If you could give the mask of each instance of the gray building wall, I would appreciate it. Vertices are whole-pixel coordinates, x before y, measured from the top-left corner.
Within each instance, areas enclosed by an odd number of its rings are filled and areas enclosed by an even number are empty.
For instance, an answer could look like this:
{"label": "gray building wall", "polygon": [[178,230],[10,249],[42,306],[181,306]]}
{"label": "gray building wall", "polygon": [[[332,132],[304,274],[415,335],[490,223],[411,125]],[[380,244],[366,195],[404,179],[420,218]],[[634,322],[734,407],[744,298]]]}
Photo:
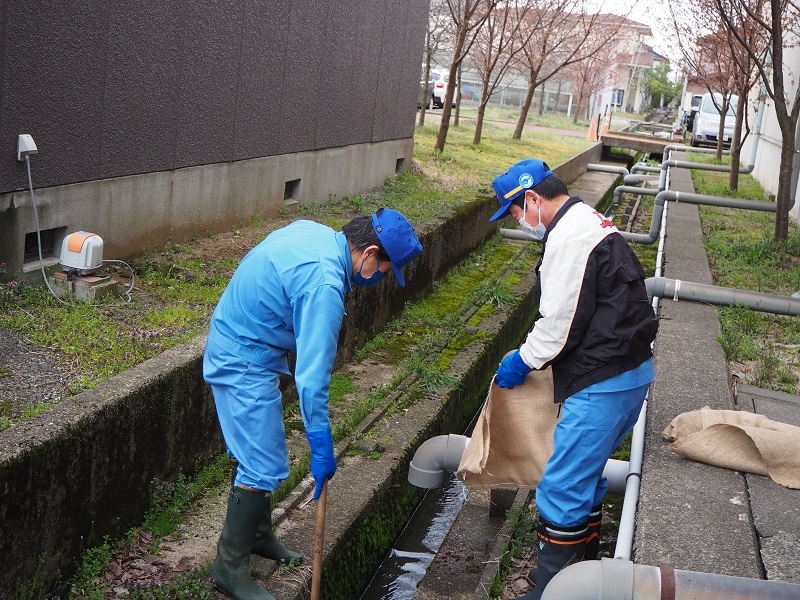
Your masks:
{"label": "gray building wall", "polygon": [[[105,257],[122,258],[167,239],[180,239],[224,229],[255,214],[275,215],[286,200],[306,202],[362,192],[410,163],[419,72],[428,0],[348,0],[343,2],[226,0],[207,0],[40,2],[5,0],[0,3],[0,261],[19,271],[25,236],[36,230],[25,163],[16,160],[17,135],[32,134],[40,152],[30,159],[41,229],[56,230],[56,253],[60,252],[59,237],[78,229],[93,231],[105,240]],[[301,179],[290,198],[284,198],[287,182]]]}

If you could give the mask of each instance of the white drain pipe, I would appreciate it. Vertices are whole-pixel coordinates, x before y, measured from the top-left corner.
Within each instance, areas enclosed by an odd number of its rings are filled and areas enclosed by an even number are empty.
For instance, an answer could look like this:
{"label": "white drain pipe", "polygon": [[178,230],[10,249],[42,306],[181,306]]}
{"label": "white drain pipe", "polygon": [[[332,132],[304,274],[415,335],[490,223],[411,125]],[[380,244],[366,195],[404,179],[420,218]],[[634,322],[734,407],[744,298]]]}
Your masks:
{"label": "white drain pipe", "polygon": [[565,568],[552,579],[543,591],[542,600],[760,600],[798,600],[800,596],[800,585],[782,582],[679,570],[666,566],[656,567],[636,564],[623,560],[604,558],[600,560],[578,562]]}
{"label": "white drain pipe", "polygon": [[[462,435],[454,434],[444,434],[428,439],[419,446],[409,466],[408,480],[413,486],[429,489],[439,487],[445,480],[450,472],[457,472],[464,451],[471,438]],[[602,474],[609,480],[609,492],[620,495],[625,491],[626,480],[629,475],[629,462],[609,458]]]}

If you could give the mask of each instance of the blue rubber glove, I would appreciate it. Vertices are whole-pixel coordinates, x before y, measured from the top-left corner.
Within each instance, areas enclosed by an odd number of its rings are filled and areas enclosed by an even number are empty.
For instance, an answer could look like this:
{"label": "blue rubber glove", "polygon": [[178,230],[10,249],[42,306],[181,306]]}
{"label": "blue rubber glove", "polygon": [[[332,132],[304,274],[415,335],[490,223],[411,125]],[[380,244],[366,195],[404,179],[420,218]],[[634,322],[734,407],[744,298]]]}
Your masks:
{"label": "blue rubber glove", "polygon": [[522,384],[527,376],[533,369],[528,366],[521,358],[519,349],[505,356],[501,362],[496,372],[494,382],[500,387],[509,389]]}
{"label": "blue rubber glove", "polygon": [[321,494],[324,482],[333,477],[336,471],[337,467],[332,437],[332,433],[330,428],[306,431],[311,453],[310,468],[316,483],[313,499],[317,500]]}

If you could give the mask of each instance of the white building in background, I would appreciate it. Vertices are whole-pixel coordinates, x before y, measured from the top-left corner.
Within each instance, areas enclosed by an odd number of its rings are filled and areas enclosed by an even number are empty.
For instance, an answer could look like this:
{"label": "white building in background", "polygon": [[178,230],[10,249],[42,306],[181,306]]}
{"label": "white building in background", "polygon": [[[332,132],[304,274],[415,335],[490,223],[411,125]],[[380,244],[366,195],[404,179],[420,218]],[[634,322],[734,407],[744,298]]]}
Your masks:
{"label": "white building in background", "polygon": [[644,72],[658,65],[666,59],[655,52],[647,42],[652,38],[652,30],[649,26],[618,15],[605,15],[606,18],[619,23],[619,32],[616,38],[618,47],[614,49],[616,56],[616,67],[610,77],[607,86],[594,92],[590,104],[589,118],[595,115],[602,116],[608,112],[619,111],[638,113],[644,109],[645,96],[642,86]]}
{"label": "white building in background", "polygon": [[[768,194],[775,195],[778,190],[779,166],[783,137],[775,115],[774,104],[771,98],[764,93],[763,113],[759,121],[758,116],[760,85],[755,85],[748,98],[748,121],[754,124],[752,132],[743,143],[741,155],[741,164],[754,165],[752,174]],[[796,44],[784,49],[784,63],[783,67],[787,89],[787,97],[794,98],[798,83],[797,77],[800,72],[800,48]],[[798,198],[797,182],[800,159],[795,153],[795,167],[793,174],[794,205],[790,213],[790,219],[796,224],[800,225],[800,202]],[[795,135],[796,143],[800,147],[800,130]]]}

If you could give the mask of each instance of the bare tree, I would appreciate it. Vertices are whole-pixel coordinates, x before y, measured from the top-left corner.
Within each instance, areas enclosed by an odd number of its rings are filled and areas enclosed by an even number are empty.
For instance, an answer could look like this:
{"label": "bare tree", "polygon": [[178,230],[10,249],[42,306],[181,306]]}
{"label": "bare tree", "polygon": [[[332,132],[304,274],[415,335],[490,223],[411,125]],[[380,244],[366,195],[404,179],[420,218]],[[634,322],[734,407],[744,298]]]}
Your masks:
{"label": "bare tree", "polygon": [[[717,137],[717,160],[721,158],[723,150],[725,122],[730,108],[733,96],[737,88],[734,70],[730,68],[734,61],[732,48],[727,40],[728,31],[720,27],[710,34],[697,39],[699,50],[693,65],[696,72],[701,76],[708,91],[711,95],[711,99],[720,116]],[[739,147],[739,141],[734,139],[730,142],[732,146]]]}
{"label": "bare tree", "polygon": [[[790,0],[712,0],[713,16],[730,36],[736,40],[742,52],[747,54],[758,74],[765,91],[772,101],[782,140],[776,201],[775,241],[785,241],[788,237],[789,212],[793,203],[791,191],[800,166],[795,135],[800,114],[800,86],[796,87],[794,94],[790,96],[783,59],[783,53],[789,42],[784,33],[788,31],[793,34],[792,39],[796,40],[799,33],[800,9],[796,3]],[[739,67],[738,63],[730,63],[727,68],[731,70]],[[744,104],[744,97],[739,100]]]}
{"label": "bare tree", "polygon": [[550,2],[539,0],[537,7],[528,11],[528,16],[520,28],[520,35],[527,41],[520,56],[520,70],[526,73],[528,80],[528,89],[513,136],[514,139],[520,139],[533,101],[535,90],[563,70],[580,61],[588,59],[610,44],[619,29],[620,20],[611,20],[612,26],[608,26],[608,15],[586,14],[583,0],[557,0]]}
{"label": "bare tree", "polygon": [[426,108],[431,92],[429,88],[431,80],[431,67],[435,56],[440,50],[446,37],[451,35],[451,21],[445,12],[443,3],[435,1],[431,3],[426,31],[424,59],[424,73],[422,85],[420,112],[418,126],[423,127],[425,120]]}
{"label": "bare tree", "polygon": [[519,34],[520,23],[525,19],[528,10],[529,2],[523,1],[495,9],[477,35],[470,56],[481,80],[481,95],[478,107],[473,143],[478,144],[481,139],[483,123],[487,104],[510,69],[516,56],[523,48],[527,40],[521,38]]}
{"label": "bare tree", "polygon": [[478,32],[498,4],[500,0],[445,0],[447,5],[453,25],[453,57],[450,67],[446,93],[440,126],[434,148],[441,153],[444,149],[449,129],[453,101],[457,79],[458,69],[471,47]]}
{"label": "bare tree", "polygon": [[[797,177],[795,166],[800,166],[800,161],[797,157],[796,131],[800,112],[800,86],[796,86],[794,97],[789,97],[783,60],[784,45],[788,42],[784,37],[784,31],[790,31],[797,35],[800,18],[800,9],[795,3],[785,0],[770,0],[766,2],[749,2],[745,0],[715,0],[720,18],[751,56],[767,93],[773,101],[776,118],[782,134],[782,141],[776,204],[776,219],[774,237],[775,241],[784,241],[788,239],[789,212],[794,200],[791,196],[793,178]],[[742,33],[748,26],[752,27],[753,39],[761,39],[769,49],[768,59],[758,53],[758,48],[750,47]]]}
{"label": "bare tree", "polygon": [[[672,19],[671,26],[675,31],[686,69],[693,73],[693,80],[702,84],[711,92],[718,92],[722,94],[721,103],[712,95],[715,106],[721,115],[717,138],[717,157],[721,159],[724,137],[725,119],[730,101],[734,94],[738,96],[734,131],[731,141],[732,166],[740,165],[741,145],[749,133],[745,118],[748,94],[758,79],[751,54],[746,47],[753,48],[753,54],[764,54],[765,46],[752,27],[746,24],[737,37],[718,15],[716,0],[699,0],[699,5],[694,4],[689,8],[675,4],[669,6]],[[697,32],[685,24],[697,22],[685,17],[697,11],[711,15],[710,28],[703,32]],[[729,188],[738,189],[739,168],[733,168],[730,173]],[[748,41],[744,46],[739,38]]]}
{"label": "bare tree", "polygon": [[602,44],[582,60],[573,63],[567,67],[567,71],[576,88],[577,97],[576,108],[573,117],[573,123],[577,123],[582,113],[587,119],[589,115],[588,102],[593,93],[605,88],[613,79],[615,70],[618,63],[617,46],[608,44]]}

